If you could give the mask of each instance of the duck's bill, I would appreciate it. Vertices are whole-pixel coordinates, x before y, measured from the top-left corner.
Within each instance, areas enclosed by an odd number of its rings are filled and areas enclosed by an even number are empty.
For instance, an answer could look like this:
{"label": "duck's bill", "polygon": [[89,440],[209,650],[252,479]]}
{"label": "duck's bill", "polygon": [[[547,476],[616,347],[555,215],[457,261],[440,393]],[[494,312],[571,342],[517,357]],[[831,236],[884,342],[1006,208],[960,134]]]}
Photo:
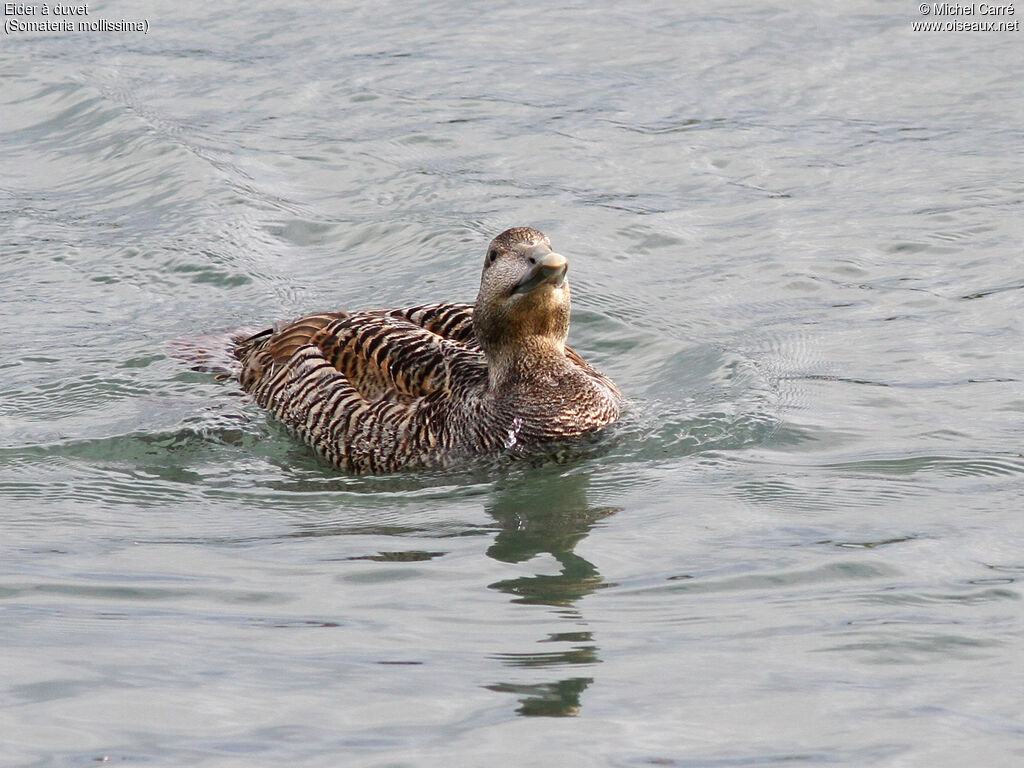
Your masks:
{"label": "duck's bill", "polygon": [[560,288],[564,283],[568,267],[568,260],[559,253],[549,252],[536,259],[536,263],[516,286],[513,293],[526,293],[531,291],[543,284],[547,283]]}

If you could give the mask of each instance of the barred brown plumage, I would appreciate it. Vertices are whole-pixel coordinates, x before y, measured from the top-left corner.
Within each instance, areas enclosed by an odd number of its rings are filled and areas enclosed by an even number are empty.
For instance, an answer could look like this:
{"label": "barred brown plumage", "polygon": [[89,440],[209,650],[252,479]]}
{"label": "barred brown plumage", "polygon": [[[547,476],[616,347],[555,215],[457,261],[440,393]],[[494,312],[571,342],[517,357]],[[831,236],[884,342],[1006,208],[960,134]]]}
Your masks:
{"label": "barred brown plumage", "polygon": [[507,452],[528,454],[554,442],[570,441],[593,433],[617,420],[623,397],[612,382],[565,345],[569,321],[570,296],[566,258],[552,251],[548,238],[533,228],[512,228],[497,236],[489,245],[476,304],[433,304],[399,309],[317,313],[235,341],[234,354],[241,366],[237,374],[241,386],[330,464],[361,474],[450,465],[476,456]]}

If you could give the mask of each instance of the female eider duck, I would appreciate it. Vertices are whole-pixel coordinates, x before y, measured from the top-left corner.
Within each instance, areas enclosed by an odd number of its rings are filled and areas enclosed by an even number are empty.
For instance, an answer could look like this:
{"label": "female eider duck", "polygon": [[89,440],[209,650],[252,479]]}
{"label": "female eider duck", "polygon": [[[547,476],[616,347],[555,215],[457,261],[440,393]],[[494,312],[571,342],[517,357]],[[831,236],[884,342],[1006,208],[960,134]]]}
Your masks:
{"label": "female eider duck", "polygon": [[370,473],[448,466],[470,458],[509,451],[528,453],[588,435],[618,420],[622,397],[617,387],[566,344],[571,309],[566,257],[553,251],[548,238],[533,228],[512,228],[498,235],[488,247],[476,304],[434,304],[402,309],[314,314],[236,342],[240,385],[328,462],[351,472]]}

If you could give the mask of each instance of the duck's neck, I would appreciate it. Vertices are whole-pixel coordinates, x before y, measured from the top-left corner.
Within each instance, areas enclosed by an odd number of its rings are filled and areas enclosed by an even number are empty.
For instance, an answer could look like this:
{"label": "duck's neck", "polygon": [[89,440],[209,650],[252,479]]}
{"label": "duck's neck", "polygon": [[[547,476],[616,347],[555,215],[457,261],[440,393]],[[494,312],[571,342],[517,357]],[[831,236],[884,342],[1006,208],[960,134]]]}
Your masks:
{"label": "duck's neck", "polygon": [[489,390],[496,392],[507,391],[539,385],[553,380],[566,369],[568,363],[565,353],[564,339],[547,336],[529,336],[516,339],[514,343],[508,343],[484,350],[488,361],[489,375]]}

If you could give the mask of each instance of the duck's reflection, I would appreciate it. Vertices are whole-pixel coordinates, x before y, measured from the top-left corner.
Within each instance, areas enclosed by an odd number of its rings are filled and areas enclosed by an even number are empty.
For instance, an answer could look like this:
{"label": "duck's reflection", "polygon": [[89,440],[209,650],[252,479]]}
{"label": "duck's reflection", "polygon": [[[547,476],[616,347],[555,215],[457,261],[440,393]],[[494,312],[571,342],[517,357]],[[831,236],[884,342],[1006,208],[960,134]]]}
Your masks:
{"label": "duck's reflection", "polygon": [[580,712],[580,694],[593,682],[593,678],[568,678],[550,683],[530,684],[522,684],[500,683],[487,686],[489,690],[515,694],[520,697],[520,706],[516,709],[517,714],[528,716],[539,716],[561,717],[574,716]]}
{"label": "duck's reflection", "polygon": [[[591,508],[587,503],[588,474],[563,474],[552,469],[497,489],[487,510],[499,523],[500,529],[487,555],[505,563],[523,563],[545,554],[552,556],[559,565],[559,574],[533,574],[492,583],[489,587],[513,595],[513,602],[557,607],[560,618],[572,620],[577,628],[584,620],[575,602],[607,584],[595,565],[573,551],[599,520],[619,510],[612,508]],[[519,695],[520,705],[516,712],[523,715],[570,716],[579,713],[581,693],[594,681],[592,677],[572,676],[546,682],[525,684],[501,682],[486,686],[492,690]],[[589,666],[601,662],[592,631],[573,631],[549,633],[536,642],[557,644],[534,652],[498,654],[498,658],[511,667],[549,668]]]}

